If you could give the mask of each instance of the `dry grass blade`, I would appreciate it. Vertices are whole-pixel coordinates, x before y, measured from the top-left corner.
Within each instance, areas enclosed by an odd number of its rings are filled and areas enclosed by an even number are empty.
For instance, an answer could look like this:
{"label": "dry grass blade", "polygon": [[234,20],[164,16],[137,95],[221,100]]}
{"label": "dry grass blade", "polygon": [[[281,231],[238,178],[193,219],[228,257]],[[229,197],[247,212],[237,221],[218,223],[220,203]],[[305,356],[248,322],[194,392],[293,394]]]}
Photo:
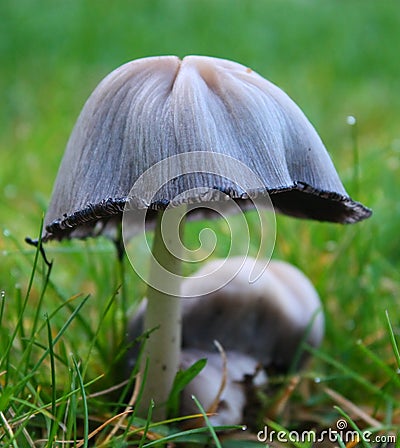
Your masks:
{"label": "dry grass blade", "polygon": [[291,378],[288,384],[285,388],[282,393],[275,401],[269,409],[267,415],[269,419],[274,420],[282,414],[287,404],[289,399],[293,393],[296,389],[300,382],[301,377],[297,375]]}
{"label": "dry grass blade", "polygon": [[[122,417],[123,418],[128,414],[132,412],[132,410],[125,410],[125,411],[112,417],[106,421],[101,425],[98,427],[88,435],[88,441],[92,438],[108,425],[112,423],[113,421],[118,419]],[[82,440],[75,446],[78,448],[82,447],[86,441]]]}
{"label": "dry grass blade", "polygon": [[111,387],[88,395],[87,398],[92,398],[97,397],[108,394],[117,390],[125,386],[129,381],[129,379]]}
{"label": "dry grass blade", "polygon": [[225,352],[222,346],[219,342],[215,340],[214,343],[220,354],[222,359],[222,374],[221,383],[219,389],[215,398],[213,402],[207,411],[207,414],[213,414],[217,411],[221,396],[226,386],[227,380],[227,357]]}
{"label": "dry grass blade", "polygon": [[337,392],[329,388],[324,388],[325,393],[342,408],[353,414],[353,416],[356,416],[372,427],[379,428],[382,424],[377,420],[372,417],[359,407],[349,400],[347,399]]}
{"label": "dry grass blade", "polygon": [[[22,431],[25,437],[26,441],[30,447],[35,448],[35,443],[30,436],[26,428],[23,428]],[[9,410],[10,415],[14,418],[15,417],[15,413],[13,409],[11,407]]]}
{"label": "dry grass blade", "polygon": [[124,412],[120,415],[121,417],[117,423],[113,428],[109,434],[105,439],[103,443],[107,443],[117,432],[121,428],[126,417],[129,413],[133,411],[132,408],[138,397],[140,390],[142,382],[141,374],[139,371],[136,377],[135,386],[132,395]]}
{"label": "dry grass blade", "polygon": [[14,436],[14,435],[13,431],[6,418],[3,412],[0,412],[0,416],[5,428],[8,433],[8,434],[12,439]]}

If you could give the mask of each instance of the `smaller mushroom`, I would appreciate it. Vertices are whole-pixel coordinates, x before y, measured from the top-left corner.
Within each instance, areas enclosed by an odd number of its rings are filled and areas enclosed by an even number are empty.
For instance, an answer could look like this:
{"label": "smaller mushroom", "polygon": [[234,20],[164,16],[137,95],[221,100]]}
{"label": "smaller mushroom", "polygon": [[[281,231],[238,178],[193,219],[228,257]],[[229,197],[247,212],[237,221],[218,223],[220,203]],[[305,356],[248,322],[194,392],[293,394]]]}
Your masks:
{"label": "smaller mushroom", "polygon": [[[182,342],[184,348],[211,350],[214,339],[218,341],[226,351],[233,350],[251,356],[265,367],[272,366],[282,371],[289,369],[299,353],[303,339],[311,346],[318,347],[322,340],[324,329],[324,320],[321,303],[318,294],[308,278],[298,269],[290,264],[282,261],[271,261],[265,269],[266,260],[256,260],[252,258],[234,257],[227,260],[213,260],[183,282],[181,290],[183,301],[183,329]],[[301,353],[301,364],[307,360],[307,352]],[[253,282],[254,272],[261,273]],[[213,290],[214,292],[204,295],[204,291]]]}
{"label": "smaller mushroom", "polygon": [[233,351],[226,352],[226,368],[224,368],[223,356],[216,351],[212,352],[193,349],[184,349],[181,354],[181,369],[187,369],[199,359],[207,358],[207,364],[203,369],[187,386],[182,393],[181,402],[181,415],[196,415],[200,411],[191,396],[196,396],[205,410],[214,413],[209,418],[214,426],[238,424],[243,423],[243,412],[247,402],[247,391],[250,383],[253,388],[261,388],[267,385],[267,375],[256,360],[247,355]]}
{"label": "smaller mushroom", "polygon": [[[193,275],[182,282],[183,330],[183,345],[180,366],[184,370],[199,359],[207,358],[207,365],[182,392],[181,411],[183,415],[198,413],[198,409],[192,398],[194,394],[207,412],[214,405],[216,413],[210,419],[214,425],[242,424],[249,387],[264,387],[267,383],[266,369],[272,367],[281,372],[286,372],[291,368],[300,369],[310,356],[301,349],[302,340],[317,348],[321,343],[324,331],[324,319],[320,299],[309,279],[297,268],[283,261],[272,261],[267,265],[264,259],[258,261],[253,258],[234,257],[226,260],[219,259],[209,262]],[[130,327],[130,341],[139,336],[143,331],[143,315],[146,308],[143,304],[132,321]],[[226,368],[220,354],[213,350],[214,341],[218,341],[226,354]],[[138,353],[132,351],[128,356],[129,370]],[[220,393],[220,386],[225,376],[225,385]],[[259,273],[253,281],[254,272]],[[215,292],[203,294],[211,289]]]}

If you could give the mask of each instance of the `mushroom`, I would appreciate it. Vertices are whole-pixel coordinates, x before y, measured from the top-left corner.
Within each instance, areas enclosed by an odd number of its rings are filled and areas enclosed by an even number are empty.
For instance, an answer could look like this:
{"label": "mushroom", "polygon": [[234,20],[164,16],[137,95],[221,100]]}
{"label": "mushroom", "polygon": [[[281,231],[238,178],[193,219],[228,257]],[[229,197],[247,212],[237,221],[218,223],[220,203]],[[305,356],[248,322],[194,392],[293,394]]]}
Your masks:
{"label": "mushroom", "polygon": [[[233,257],[226,260],[216,259],[207,263],[197,272],[183,281],[181,289],[182,303],[182,341],[181,368],[185,369],[199,359],[207,358],[207,365],[183,391],[181,405],[182,414],[188,415],[199,412],[191,397],[195,395],[205,409],[209,410],[218,395],[222,377],[226,374],[226,384],[219,397],[215,416],[211,417],[212,423],[218,425],[242,424],[247,400],[246,394],[249,384],[256,387],[266,386],[268,369],[285,373],[292,369],[300,369],[309,358],[308,352],[302,350],[302,342],[316,348],[320,346],[324,331],[324,318],[320,299],[310,280],[297,268],[287,262],[272,260],[264,270],[265,261],[252,258]],[[129,339],[134,340],[143,332],[144,306],[131,321]],[[218,341],[225,352],[227,360],[225,374],[221,355],[213,350],[214,341]],[[252,271],[258,267],[261,274],[252,282]],[[132,364],[137,353],[131,352],[127,361]],[[212,286],[213,292],[207,293]]]}
{"label": "mushroom", "polygon": [[[343,223],[354,223],[370,216],[371,211],[348,196],[326,150],[317,133],[297,105],[280,89],[250,69],[234,62],[203,56],[188,56],[183,59],[173,56],[141,58],[121,66],[106,77],[91,94],[79,116],[69,140],[55,183],[49,207],[45,216],[42,242],[76,237],[82,238],[104,234],[116,237],[124,210],[148,211],[146,220],[156,222],[150,283],[164,273],[161,283],[168,286],[166,291],[157,286],[148,288],[148,304],[147,329],[158,327],[149,337],[146,356],[149,360],[144,402],[153,397],[158,405],[165,401],[179,364],[180,337],[179,284],[180,242],[175,230],[182,218],[173,212],[180,204],[222,201],[229,198],[244,208],[251,207],[253,198],[270,196],[276,210],[294,216]],[[167,215],[174,217],[161,233],[162,222]],[[239,180],[228,176],[236,163]],[[160,168],[155,175],[141,177],[155,166]],[[253,173],[259,182],[248,182],[247,172]]]}
{"label": "mushroom", "polygon": [[[208,262],[193,276],[186,279],[182,284],[182,316],[183,320],[182,339],[183,348],[211,350],[214,339],[218,341],[226,351],[236,351],[250,356],[265,367],[272,367],[284,372],[288,371],[297,356],[303,365],[307,358],[307,352],[299,352],[302,340],[313,347],[318,347],[321,343],[324,331],[324,321],[320,299],[310,280],[297,268],[284,261],[272,260],[264,270],[265,262],[251,257],[244,258],[239,256],[230,258],[226,260],[218,259]],[[252,281],[252,271],[257,268],[261,273],[256,280]],[[213,292],[207,293],[214,283]],[[204,278],[208,279],[205,285]]]}
{"label": "mushroom", "polygon": [[236,351],[225,351],[226,363],[226,370],[224,370],[224,360],[220,353],[193,349],[182,349],[180,368],[185,370],[200,359],[207,359],[207,363],[203,369],[185,388],[182,393],[180,405],[180,411],[182,415],[194,415],[199,413],[199,409],[192,396],[196,396],[205,411],[213,413],[209,418],[213,425],[230,425],[243,424],[244,412],[248,400],[247,393],[249,388],[264,388],[267,384],[267,375],[256,360],[250,356]]}

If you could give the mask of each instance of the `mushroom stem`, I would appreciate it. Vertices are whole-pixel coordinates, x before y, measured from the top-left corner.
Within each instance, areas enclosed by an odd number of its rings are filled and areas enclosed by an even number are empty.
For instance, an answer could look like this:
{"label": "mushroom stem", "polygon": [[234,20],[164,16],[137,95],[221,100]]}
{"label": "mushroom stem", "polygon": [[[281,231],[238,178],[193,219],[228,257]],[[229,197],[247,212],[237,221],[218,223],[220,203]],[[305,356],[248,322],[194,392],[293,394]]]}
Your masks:
{"label": "mushroom stem", "polygon": [[180,290],[181,256],[183,246],[181,240],[183,224],[183,215],[181,207],[167,209],[158,213],[152,250],[153,257],[150,266],[149,285],[147,295],[147,307],[144,322],[145,331],[153,330],[150,334],[145,346],[142,360],[141,369],[142,375],[147,365],[146,376],[141,375],[145,382],[140,407],[141,414],[147,415],[149,403],[154,400],[155,406],[152,418],[161,420],[166,417],[166,403],[176,374],[179,368],[181,344],[181,313]]}

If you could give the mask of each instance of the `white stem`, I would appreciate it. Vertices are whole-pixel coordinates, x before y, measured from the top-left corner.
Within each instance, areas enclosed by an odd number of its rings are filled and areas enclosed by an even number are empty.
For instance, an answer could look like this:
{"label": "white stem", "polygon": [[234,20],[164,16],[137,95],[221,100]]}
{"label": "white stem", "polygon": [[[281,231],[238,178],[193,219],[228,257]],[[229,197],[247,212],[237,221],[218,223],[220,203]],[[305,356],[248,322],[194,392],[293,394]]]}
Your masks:
{"label": "white stem", "polygon": [[[149,286],[147,296],[147,306],[144,323],[145,331],[154,330],[150,335],[146,343],[141,366],[142,375],[147,364],[147,373],[144,379],[145,383],[140,408],[140,413],[145,416],[152,398],[154,400],[155,406],[153,413],[153,420],[160,420],[166,418],[166,411],[165,404],[168,398],[176,374],[179,368],[181,344],[181,305],[179,296],[180,290],[180,283],[179,278],[181,270],[181,260],[179,255],[182,244],[179,230],[181,213],[179,209],[171,208],[164,212],[159,212],[157,220],[152,251],[154,258],[150,267],[150,285],[159,284],[168,294]],[[162,219],[168,214],[170,219],[166,225],[161,226]],[[169,273],[176,274],[176,276],[167,274]]]}

